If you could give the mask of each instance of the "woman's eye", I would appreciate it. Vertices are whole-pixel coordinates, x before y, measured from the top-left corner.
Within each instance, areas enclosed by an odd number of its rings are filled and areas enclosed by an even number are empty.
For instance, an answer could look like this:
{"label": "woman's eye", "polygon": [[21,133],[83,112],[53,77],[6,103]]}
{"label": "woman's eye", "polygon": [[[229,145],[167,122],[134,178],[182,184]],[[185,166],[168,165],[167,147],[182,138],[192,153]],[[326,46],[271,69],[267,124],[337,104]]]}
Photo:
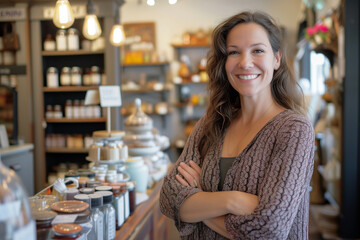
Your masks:
{"label": "woman's eye", "polygon": [[230,51],[229,50],[228,55],[234,55],[238,53],[237,51]]}
{"label": "woman's eye", "polygon": [[254,50],[254,53],[261,53],[265,52],[261,49],[258,49]]}

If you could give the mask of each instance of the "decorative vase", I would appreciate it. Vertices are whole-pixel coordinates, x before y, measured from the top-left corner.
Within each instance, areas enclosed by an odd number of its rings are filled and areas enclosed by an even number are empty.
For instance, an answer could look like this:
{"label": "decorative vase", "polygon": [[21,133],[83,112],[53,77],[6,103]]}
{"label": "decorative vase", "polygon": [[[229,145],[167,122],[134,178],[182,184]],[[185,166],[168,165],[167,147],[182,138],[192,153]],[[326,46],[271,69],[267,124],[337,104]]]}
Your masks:
{"label": "decorative vase", "polygon": [[148,167],[145,164],[143,158],[139,157],[132,157],[134,158],[129,158],[125,163],[126,167],[126,171],[130,176],[130,180],[135,181],[136,183],[136,192],[146,192],[147,188],[148,179],[149,171]]}

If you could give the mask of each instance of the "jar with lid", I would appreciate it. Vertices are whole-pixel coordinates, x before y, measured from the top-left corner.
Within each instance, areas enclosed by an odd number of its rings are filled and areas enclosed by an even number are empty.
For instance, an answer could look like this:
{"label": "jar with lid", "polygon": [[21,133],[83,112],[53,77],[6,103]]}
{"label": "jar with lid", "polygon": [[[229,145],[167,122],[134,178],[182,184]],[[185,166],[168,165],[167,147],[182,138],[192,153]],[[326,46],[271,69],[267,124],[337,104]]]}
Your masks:
{"label": "jar with lid", "polygon": [[73,116],[72,100],[71,99],[67,99],[66,101],[65,108],[65,117],[68,118],[72,118]]}
{"label": "jar with lid", "polygon": [[93,105],[92,108],[92,116],[95,118],[100,118],[101,116],[101,109],[99,105]]}
{"label": "jar with lid", "polygon": [[44,50],[47,51],[55,51],[56,49],[56,45],[55,40],[51,34],[47,34],[45,39],[44,42]]}
{"label": "jar with lid", "polygon": [[115,223],[116,222],[115,217],[115,210],[113,206],[112,205],[113,197],[113,193],[109,191],[99,191],[95,193],[102,195],[103,199],[103,205],[101,208],[102,213],[103,211],[104,217],[104,240],[110,240],[115,239],[115,234],[116,230]]}
{"label": "jar with lid", "polygon": [[66,30],[60,29],[59,29],[56,34],[56,47],[58,51],[63,51],[67,50],[67,43]]}
{"label": "jar with lid", "polygon": [[121,191],[120,186],[113,186],[113,197],[114,195],[113,204],[115,211],[115,227],[118,231],[123,224],[125,220],[125,214],[124,191]]}
{"label": "jar with lid", "polygon": [[81,86],[82,84],[82,71],[80,67],[74,66],[73,68],[72,66],[71,73],[71,85],[76,86]]}
{"label": "jar with lid", "polygon": [[79,117],[82,118],[86,118],[86,111],[85,100],[80,100],[79,113]]}
{"label": "jar with lid", "polygon": [[54,118],[58,118],[58,119],[63,117],[63,115],[61,105],[55,105],[54,108],[53,116]]}
{"label": "jar with lid", "polygon": [[47,70],[47,87],[58,87],[59,85],[59,76],[57,68],[53,67],[49,67]]}
{"label": "jar with lid", "polygon": [[101,83],[101,75],[100,68],[97,66],[92,66],[91,69],[91,79],[92,85],[100,85]]}
{"label": "jar with lid", "polygon": [[69,28],[67,32],[67,42],[68,50],[79,50],[79,33],[77,29],[75,28]]}
{"label": "jar with lid", "polygon": [[90,68],[86,68],[83,75],[83,84],[84,86],[88,86],[92,85],[92,81],[91,72]]}
{"label": "jar with lid", "polygon": [[79,118],[80,116],[80,101],[77,99],[76,98],[73,102],[73,118]]}
{"label": "jar with lid", "polygon": [[133,157],[128,159],[125,163],[126,167],[126,172],[130,174],[131,180],[136,182],[136,191],[139,192],[146,192],[148,179],[149,170],[142,157]]}
{"label": "jar with lid", "polygon": [[89,236],[95,236],[94,240],[95,239],[103,239],[104,231],[104,215],[102,211],[99,209],[101,208],[103,204],[103,200],[102,195],[94,193],[94,194],[87,195],[90,197],[91,201],[91,209],[90,213],[92,226],[93,226],[88,235]]}
{"label": "jar with lid", "polygon": [[63,67],[61,71],[60,78],[60,84],[63,86],[69,86],[71,82],[71,68],[69,67]]}
{"label": "jar with lid", "polygon": [[46,108],[45,118],[54,118],[53,109],[52,105],[47,105]]}

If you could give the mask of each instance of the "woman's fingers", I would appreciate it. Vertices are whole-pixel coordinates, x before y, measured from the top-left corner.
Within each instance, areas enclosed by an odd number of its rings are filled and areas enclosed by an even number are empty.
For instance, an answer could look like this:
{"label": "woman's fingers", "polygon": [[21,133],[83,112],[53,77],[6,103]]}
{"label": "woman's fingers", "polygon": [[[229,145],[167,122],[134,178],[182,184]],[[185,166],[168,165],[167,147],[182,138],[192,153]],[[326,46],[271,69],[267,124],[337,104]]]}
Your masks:
{"label": "woman's fingers", "polygon": [[198,165],[193,161],[191,159],[189,163],[192,168],[196,171],[199,176],[201,176],[201,167],[200,169],[199,165]]}
{"label": "woman's fingers", "polygon": [[[189,186],[202,188],[200,186],[200,177],[201,169],[198,165],[193,162],[191,167],[188,165],[184,163],[180,163],[179,167],[178,168],[179,173],[183,176],[182,180],[185,180]],[[179,181],[182,185],[186,186],[188,186],[183,184]],[[192,167],[193,166],[194,166],[194,168]]]}
{"label": "woman's fingers", "polygon": [[179,182],[181,184],[184,186],[189,186],[188,182],[184,180],[181,176],[177,174],[176,177],[176,178]]}

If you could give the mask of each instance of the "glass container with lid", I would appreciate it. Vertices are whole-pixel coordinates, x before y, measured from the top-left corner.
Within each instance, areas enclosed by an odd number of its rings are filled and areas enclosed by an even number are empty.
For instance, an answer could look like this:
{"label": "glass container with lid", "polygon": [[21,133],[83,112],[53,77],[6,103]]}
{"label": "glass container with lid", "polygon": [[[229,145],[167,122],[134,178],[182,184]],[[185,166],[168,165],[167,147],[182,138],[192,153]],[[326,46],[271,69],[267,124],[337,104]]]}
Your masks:
{"label": "glass container with lid", "polygon": [[61,71],[60,80],[60,84],[63,86],[69,86],[71,82],[71,68],[69,67],[63,67]]}
{"label": "glass container with lid", "polygon": [[135,104],[136,106],[135,110],[130,116],[125,119],[125,126],[126,130],[131,131],[137,133],[142,133],[148,131],[150,131],[153,127],[153,120],[144,113],[141,108],[141,101],[140,97],[135,99]]}
{"label": "glass container with lid", "polygon": [[79,50],[79,33],[77,29],[75,28],[69,28],[67,32],[67,42],[68,50]]}

